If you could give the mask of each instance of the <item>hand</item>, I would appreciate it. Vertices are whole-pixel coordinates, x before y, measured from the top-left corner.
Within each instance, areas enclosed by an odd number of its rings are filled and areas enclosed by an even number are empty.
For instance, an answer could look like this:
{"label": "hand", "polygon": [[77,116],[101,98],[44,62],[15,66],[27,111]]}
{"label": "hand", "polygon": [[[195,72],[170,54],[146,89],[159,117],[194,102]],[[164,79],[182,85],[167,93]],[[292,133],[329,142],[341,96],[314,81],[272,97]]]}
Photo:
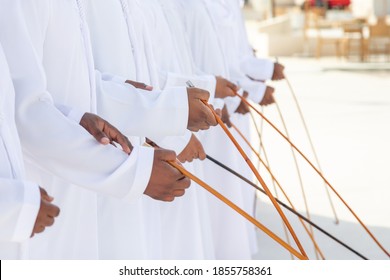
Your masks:
{"label": "hand", "polygon": [[187,91],[188,96],[189,110],[188,129],[192,131],[206,130],[210,128],[210,126],[216,126],[217,122],[213,114],[209,108],[202,102],[202,100],[207,102],[209,98],[209,92],[196,88],[188,88]]}
{"label": "hand", "polygon": [[151,91],[153,90],[153,87],[145,84],[143,83],[138,82],[130,80],[126,80],[125,84],[126,83],[133,85],[136,88],[144,90]]}
{"label": "hand", "polygon": [[238,86],[225,79],[221,77],[217,76],[216,79],[217,83],[216,84],[215,97],[218,98],[234,97],[237,90],[239,90]]}
{"label": "hand", "polygon": [[182,174],[175,168],[170,165],[167,161],[176,161],[176,156],[175,152],[167,150],[159,149],[155,149],[153,167],[151,176],[148,184],[144,193],[154,199],[168,202],[173,200],[177,197],[183,196],[185,194],[185,190],[190,186],[190,180]]}
{"label": "hand", "polygon": [[221,119],[230,129],[232,126],[232,125],[230,121],[230,117],[229,113],[227,109],[227,108],[226,104],[222,109],[222,115]]}
{"label": "hand", "polygon": [[54,223],[54,219],[59,216],[60,210],[56,205],[52,204],[53,198],[48,195],[46,191],[42,188],[40,188],[40,194],[41,198],[40,207],[33,229],[31,236],[32,237],[36,234],[40,233],[44,231],[46,227],[51,227]]}
{"label": "hand", "polygon": [[285,67],[281,64],[280,64],[277,62],[275,62],[274,65],[274,74],[273,72],[272,80],[280,80],[285,79],[284,73],[284,69]]}
{"label": "hand", "polygon": [[133,147],[127,137],[122,134],[119,130],[103,119],[96,115],[89,113],[85,113],[80,121],[80,125],[86,129],[97,141],[104,145],[111,144],[115,146],[114,142],[120,144],[122,148],[125,153],[130,154]]}
{"label": "hand", "polygon": [[275,103],[275,100],[273,95],[274,93],[274,88],[272,87],[267,86],[264,96],[261,102],[259,104],[262,106],[266,106]]}
{"label": "hand", "polygon": [[[242,101],[241,101],[238,107],[235,112],[241,114],[245,115],[246,114],[250,112],[250,109],[247,104]],[[243,96],[245,98],[247,98],[249,94],[248,93],[247,91],[244,91]]]}
{"label": "hand", "polygon": [[222,110],[218,108],[219,109],[214,109],[214,110],[216,114],[219,118],[222,118]]}
{"label": "hand", "polygon": [[193,159],[198,159],[203,160],[207,157],[206,156],[205,152],[201,143],[193,133],[192,135],[189,142],[182,152],[176,157],[180,160],[179,161],[183,163],[188,162],[192,162]]}

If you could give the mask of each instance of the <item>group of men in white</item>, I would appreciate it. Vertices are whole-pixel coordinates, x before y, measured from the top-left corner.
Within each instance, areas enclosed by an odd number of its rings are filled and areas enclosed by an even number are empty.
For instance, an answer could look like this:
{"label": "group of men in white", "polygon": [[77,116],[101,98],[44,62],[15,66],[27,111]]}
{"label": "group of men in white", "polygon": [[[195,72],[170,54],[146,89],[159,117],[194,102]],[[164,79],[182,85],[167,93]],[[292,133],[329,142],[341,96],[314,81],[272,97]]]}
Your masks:
{"label": "group of men in white", "polygon": [[[248,186],[205,159],[206,153],[247,176],[252,176],[237,151],[219,126],[212,112],[202,101],[210,103],[227,124],[232,122],[250,135],[250,111],[235,93],[240,94],[254,102],[265,106],[273,103],[273,88],[265,84],[267,80],[284,79],[283,66],[270,60],[256,58],[247,38],[239,0],[0,0],[0,259],[251,259],[257,249],[255,230],[252,225],[167,163],[179,159],[185,168],[215,188],[249,213],[256,193]],[[189,80],[196,87],[187,87]]]}

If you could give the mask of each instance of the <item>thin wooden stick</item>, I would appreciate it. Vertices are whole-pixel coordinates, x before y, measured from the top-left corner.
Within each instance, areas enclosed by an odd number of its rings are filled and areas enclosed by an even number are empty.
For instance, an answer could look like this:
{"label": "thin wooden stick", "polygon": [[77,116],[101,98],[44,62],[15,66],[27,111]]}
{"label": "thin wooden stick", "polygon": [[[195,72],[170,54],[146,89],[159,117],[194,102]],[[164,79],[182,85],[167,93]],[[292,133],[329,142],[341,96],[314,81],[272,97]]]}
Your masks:
{"label": "thin wooden stick", "polygon": [[251,161],[237,141],[226,126],[221,119],[215,112],[211,106],[205,101],[201,100],[211,111],[219,124],[236,147],[260,183],[263,187],[271,201],[274,206],[286,225],[301,253],[303,255],[307,258],[307,255],[296,234],[293,229],[284,213],[278,204],[267,186],[255,167]]}
{"label": "thin wooden stick", "polygon": [[[259,155],[260,157],[260,151],[263,150],[264,154],[265,161],[270,169],[270,164],[264,144],[262,138],[262,134],[257,125],[256,122],[255,116],[254,116],[252,111],[249,112],[255,126],[256,131],[260,140]],[[319,258],[317,250],[315,250],[315,254],[317,259]],[[261,119],[261,124],[263,124],[263,119]],[[261,162],[259,160],[259,167],[260,169],[260,164]],[[275,185],[274,181],[273,180],[273,185]],[[263,107],[260,108],[263,109]],[[263,110],[262,111],[263,113]],[[314,234],[313,235],[314,237]]]}
{"label": "thin wooden stick", "polygon": [[[307,223],[311,225],[322,233],[336,242],[342,246],[355,254],[361,258],[365,260],[369,259],[363,255],[355,250],[354,249],[335,237],[311,221],[306,218],[305,216],[294,210],[283,202],[278,199],[276,199],[279,204],[286,209],[292,213],[299,217]],[[239,178],[258,191],[266,196],[266,192],[250,180],[246,178],[237,172],[220,162],[208,155],[206,155],[206,158],[220,167],[232,174],[238,178]]]}
{"label": "thin wooden stick", "polygon": [[[260,169],[262,162],[261,158],[260,157],[260,153],[256,152],[250,144],[246,137],[243,134],[231,121],[232,126],[244,141],[248,145],[258,158],[259,159],[258,163],[257,170],[261,170]],[[282,221],[282,225],[285,236],[287,243],[291,245],[291,242],[287,227],[286,226]],[[276,181],[272,179],[272,184],[275,194],[276,199],[279,199],[279,196],[275,182]],[[267,164],[269,167],[269,163],[268,158],[266,155],[266,153],[264,153]],[[293,261],[294,257],[290,252],[290,256]],[[262,145],[262,139],[260,139],[260,148]]]}
{"label": "thin wooden stick", "polygon": [[[296,208],[294,207],[292,202],[289,197],[276,178],[268,165],[263,161],[261,157],[254,148],[249,141],[237,127],[232,122],[232,126],[237,132],[245,142],[255,154],[258,158],[261,163],[266,169],[270,175],[273,181],[278,187],[282,192],[284,196],[293,210],[296,211]],[[318,245],[318,244],[315,240],[314,235],[312,230],[309,230],[303,220],[299,216],[299,220],[307,233],[312,241],[316,250],[320,254],[322,259],[323,259],[324,261],[325,257]],[[311,220],[309,217],[307,219]],[[277,199],[279,199],[278,196]]]}
{"label": "thin wooden stick", "polygon": [[[303,183],[303,179],[296,154],[295,155],[295,150],[290,145],[292,155],[296,169],[299,181],[303,199],[304,201],[305,208],[307,217],[311,220],[311,215],[309,210],[309,206],[306,194],[305,188]],[[287,126],[282,113],[280,107],[278,103],[275,98],[275,105],[276,107],[287,137],[291,140]],[[312,227],[310,226],[311,233],[314,235],[314,232]],[[316,255],[318,259],[318,257],[317,252],[316,250]]]}
{"label": "thin wooden stick", "polygon": [[[292,95],[297,108],[303,125],[308,139],[311,147],[312,152],[319,170],[321,173],[323,172],[320,163],[319,158],[318,156],[311,136],[305,119],[300,105],[297,97],[288,78],[287,78],[285,74],[285,81],[286,81],[290,91]],[[324,185],[328,198],[330,205],[334,215],[336,225],[337,224],[339,224],[339,219],[332,199],[329,190],[326,185],[326,183],[324,183]]]}
{"label": "thin wooden stick", "polygon": [[237,96],[246,104],[250,107],[257,113],[273,128],[301,155],[316,172],[325,182],[332,190],[347,208],[369,235],[382,251],[390,258],[390,254],[371,232],[368,228],[357,215],[336,190],[329,182],[325,177],[307,157],[292,143],[290,139],[289,139],[267,118],[248,101],[243,97],[236,93],[236,97]]}
{"label": "thin wooden stick", "polygon": [[274,240],[299,259],[302,260],[307,260],[308,258],[297,251],[266,227],[239,207],[231,201],[218,192],[207,184],[186,170],[182,165],[177,162],[167,162],[172,166],[177,169],[185,176],[189,178],[205,189],[227,205],[254,225],[258,228],[264,232]]}

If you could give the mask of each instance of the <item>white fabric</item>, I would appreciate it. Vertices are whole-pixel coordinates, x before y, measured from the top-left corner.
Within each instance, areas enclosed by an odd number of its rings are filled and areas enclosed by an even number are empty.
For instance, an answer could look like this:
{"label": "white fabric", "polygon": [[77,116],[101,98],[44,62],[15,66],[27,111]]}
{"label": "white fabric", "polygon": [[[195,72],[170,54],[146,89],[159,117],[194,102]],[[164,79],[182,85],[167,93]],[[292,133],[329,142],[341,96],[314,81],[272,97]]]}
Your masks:
{"label": "white fabric", "polygon": [[159,85],[163,88],[174,85],[185,85],[186,80],[191,80],[194,85],[207,89],[210,93],[210,98],[209,102],[212,103],[214,98],[216,82],[214,77],[208,75],[204,75],[195,67],[191,53],[188,40],[184,34],[184,31],[181,25],[178,25],[179,20],[175,12],[175,9],[169,1],[147,0],[143,1],[138,1],[138,5],[142,9],[146,24],[149,34],[153,34],[152,48],[158,69],[159,77]]}
{"label": "white fabric", "polygon": [[[208,90],[212,98],[215,91],[216,81],[214,76],[205,74],[195,67],[188,41],[176,12],[175,3],[171,1],[139,1],[129,0],[129,3],[137,3],[145,20],[152,43],[154,55],[160,76],[161,87],[184,85],[188,79],[196,86]],[[162,231],[162,258],[167,259],[214,259],[213,241],[211,237],[211,230],[204,190],[193,182],[191,187],[182,198],[176,199],[172,204],[161,203]],[[197,165],[204,163],[196,162],[184,164],[186,170],[195,171]]]}
{"label": "white fabric", "polygon": [[[79,1],[20,1],[2,0],[0,15],[0,40],[4,45],[17,93],[17,119],[25,152],[29,159],[30,175],[47,188],[50,193],[54,196],[63,213],[56,222],[56,226],[34,239],[32,245],[31,258],[48,259],[92,259],[97,257],[96,222],[96,194],[69,184],[68,181],[104,194],[135,199],[141,195],[150,175],[153,159],[153,150],[136,146],[130,157],[110,145],[106,147],[100,145],[76,123],[66,118],[52,103],[64,104],[80,111],[89,111],[96,112],[95,72],[89,45],[88,29],[83,19]],[[108,82],[101,80],[102,87],[106,86],[119,90],[116,82]],[[138,93],[131,87],[122,87],[130,95]],[[177,117],[183,117],[183,111],[178,110]],[[185,127],[176,129],[185,131]],[[62,41],[57,35],[61,34]]]}
{"label": "white fabric", "polygon": [[[217,6],[210,6],[210,1],[186,0],[176,0],[181,2],[184,15],[183,17],[190,40],[196,63],[203,71],[224,76],[236,82],[238,76],[245,77],[240,71],[232,72],[230,56],[237,56],[233,49],[226,44],[234,44],[236,40],[232,23],[234,18],[228,7],[219,2]],[[219,259],[250,259],[256,248],[254,227],[214,197],[209,197],[209,203],[210,213],[212,221],[216,256]],[[245,210],[250,213],[252,203],[247,202],[251,199],[246,195],[248,187],[235,177],[209,161],[204,161],[204,180]],[[238,172],[248,174],[248,168],[236,149],[221,128],[217,127],[203,133],[202,142],[208,154]],[[226,102],[233,122],[239,127],[246,126],[249,122],[248,115],[244,116],[233,113],[237,107],[233,107],[230,102]],[[212,16],[213,13],[221,14],[219,25],[215,24],[215,20]],[[232,33],[228,33],[230,29]]]}
{"label": "white fabric", "polygon": [[14,116],[15,112],[15,95],[6,60],[0,44],[0,229],[0,259],[20,259],[25,257],[25,250],[27,240],[30,238],[40,205],[40,195],[38,185],[24,180],[25,175],[24,166],[20,145],[19,138],[16,128]]}
{"label": "white fabric", "polygon": [[[104,0],[86,0],[86,13],[89,24],[93,51],[97,69],[113,73],[124,78],[120,79],[113,78],[120,84],[127,79],[148,83],[157,82],[156,76],[150,74],[154,67],[144,64],[152,61],[152,53],[143,47],[150,43],[143,32],[136,33],[133,27],[134,18],[131,17],[127,1],[119,0],[108,2]],[[159,204],[146,196],[129,204],[112,198],[100,197],[98,205],[98,223],[99,259],[161,259],[161,230],[159,212]],[[182,137],[157,137],[150,134],[144,135],[149,137],[163,147],[173,149],[178,153],[182,151],[187,144],[191,135],[189,131]],[[148,115],[138,117],[148,119],[150,123],[163,130],[168,129],[163,119],[155,117],[152,107]],[[183,92],[183,88],[172,88],[164,91],[171,93],[165,95],[173,100],[179,100],[183,97],[187,98],[186,91]],[[116,112],[118,104],[113,103],[109,109]],[[131,138],[134,142],[141,143],[141,139]],[[145,93],[153,96],[154,92],[145,92]],[[153,84],[154,88],[159,88],[158,84]],[[122,121],[126,122],[128,118],[124,117]],[[106,107],[108,103],[101,103]],[[140,101],[130,101],[135,103]]]}
{"label": "white fabric", "polygon": [[253,83],[248,77],[246,73],[242,71],[241,62],[248,55],[249,47],[247,40],[246,35],[242,21],[240,10],[237,11],[237,7],[239,8],[237,0],[212,0],[208,1],[202,0],[204,3],[212,20],[215,29],[220,41],[220,45],[223,46],[224,51],[230,74],[230,78],[246,91],[249,93],[248,98],[257,103],[263,98],[266,88],[264,84],[259,82]]}
{"label": "white fabric", "polygon": [[241,70],[247,75],[252,78],[257,80],[264,81],[271,79],[273,74],[274,68],[274,63],[272,60],[264,58],[257,58],[254,54],[248,38],[244,20],[241,10],[240,0],[227,0],[231,2],[230,3],[232,11],[236,14],[236,27],[239,28],[239,32],[240,38],[239,37],[240,57],[241,55],[240,62]]}
{"label": "white fabric", "polygon": [[245,74],[252,78],[256,80],[263,81],[269,80],[272,78],[274,70],[274,63],[273,61],[269,59],[265,59],[257,58],[256,57],[252,55],[248,55],[242,59],[241,64],[240,62],[241,69]]}

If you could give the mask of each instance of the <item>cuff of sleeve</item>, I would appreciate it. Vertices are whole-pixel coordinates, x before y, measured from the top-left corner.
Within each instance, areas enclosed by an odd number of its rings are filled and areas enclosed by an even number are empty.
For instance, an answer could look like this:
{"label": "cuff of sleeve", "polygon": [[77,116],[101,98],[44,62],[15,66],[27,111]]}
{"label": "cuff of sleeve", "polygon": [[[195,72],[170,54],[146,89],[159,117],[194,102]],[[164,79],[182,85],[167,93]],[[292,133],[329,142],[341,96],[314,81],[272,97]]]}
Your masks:
{"label": "cuff of sleeve", "polygon": [[264,81],[267,80],[271,79],[273,74],[274,68],[274,63],[272,60],[268,59],[263,59],[252,56],[251,56],[244,58],[240,63],[240,67],[243,72],[247,75],[255,79]]}
{"label": "cuff of sleeve", "polygon": [[189,115],[189,108],[187,88],[185,87],[178,87],[174,88],[170,88],[170,94],[172,95],[170,99],[172,103],[176,103],[174,107],[175,109],[176,114],[175,122],[173,122],[169,125],[173,125],[177,128],[173,131],[177,131],[176,135],[184,135],[187,131]]}
{"label": "cuff of sleeve", "polygon": [[81,112],[71,107],[60,104],[56,104],[56,108],[65,116],[69,119],[76,122],[76,123],[80,123],[81,119],[85,113],[86,112]]}
{"label": "cuff of sleeve", "polygon": [[121,76],[109,74],[110,73],[102,73],[101,76],[104,81],[111,81],[121,84],[125,83],[127,80],[127,79]]}
{"label": "cuff of sleeve", "polygon": [[83,116],[84,116],[85,112],[77,111],[79,110],[72,109],[69,113],[67,117],[68,117],[68,119],[72,120],[79,124],[80,123]]}
{"label": "cuff of sleeve", "polygon": [[259,82],[255,82],[248,80],[246,81],[241,83],[242,88],[246,91],[247,91],[249,95],[248,97],[249,99],[257,104],[261,102],[264,96],[266,88],[267,87],[265,83]]}
{"label": "cuff of sleeve", "polygon": [[275,63],[271,60],[267,60],[269,59],[265,60],[265,77],[267,77],[267,81],[268,80],[272,79],[272,75],[273,77]]}
{"label": "cuff of sleeve", "polygon": [[23,200],[21,209],[18,218],[13,236],[12,241],[17,242],[21,242],[29,239],[31,235],[40,207],[40,193],[39,188],[37,184],[28,182],[24,182],[23,189]]}
{"label": "cuff of sleeve", "polygon": [[178,86],[185,86],[187,81],[191,81],[196,88],[199,88],[207,91],[210,93],[210,97],[208,101],[211,105],[215,96],[216,82],[216,77],[211,75],[184,75],[176,73],[169,72],[168,75],[165,87],[166,88]]}
{"label": "cuff of sleeve", "polygon": [[183,136],[173,137],[165,137],[159,140],[156,140],[156,143],[161,147],[165,149],[167,149],[175,151],[178,156],[185,148],[188,144],[191,138],[192,134],[191,132],[187,130],[185,134]]}
{"label": "cuff of sleeve", "polygon": [[137,158],[137,163],[136,172],[134,178],[133,184],[129,192],[123,199],[129,202],[134,201],[142,197],[149,182],[152,171],[154,158],[154,149],[152,148],[140,146],[135,146],[130,156],[133,156]]}
{"label": "cuff of sleeve", "polygon": [[206,78],[208,82],[208,84],[205,89],[209,91],[210,95],[209,101],[208,102],[209,104],[213,104],[214,103],[216,87],[217,83],[216,77],[214,76],[206,76]]}

